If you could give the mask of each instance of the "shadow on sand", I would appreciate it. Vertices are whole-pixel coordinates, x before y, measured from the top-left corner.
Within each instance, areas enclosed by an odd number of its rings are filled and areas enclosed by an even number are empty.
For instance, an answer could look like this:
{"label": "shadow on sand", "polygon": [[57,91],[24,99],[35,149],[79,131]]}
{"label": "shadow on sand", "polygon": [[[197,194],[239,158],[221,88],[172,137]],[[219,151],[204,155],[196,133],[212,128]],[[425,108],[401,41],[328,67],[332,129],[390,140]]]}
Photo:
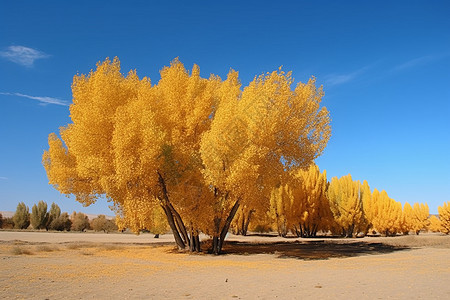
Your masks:
{"label": "shadow on sand", "polygon": [[306,241],[263,243],[255,243],[231,241],[226,242],[223,249],[223,255],[231,255],[274,254],[279,258],[295,258],[305,260],[325,260],[331,258],[340,258],[353,257],[365,255],[371,255],[392,253],[398,251],[410,250],[412,248],[401,246],[394,246],[381,243],[351,242],[344,242],[317,240],[319,241]]}

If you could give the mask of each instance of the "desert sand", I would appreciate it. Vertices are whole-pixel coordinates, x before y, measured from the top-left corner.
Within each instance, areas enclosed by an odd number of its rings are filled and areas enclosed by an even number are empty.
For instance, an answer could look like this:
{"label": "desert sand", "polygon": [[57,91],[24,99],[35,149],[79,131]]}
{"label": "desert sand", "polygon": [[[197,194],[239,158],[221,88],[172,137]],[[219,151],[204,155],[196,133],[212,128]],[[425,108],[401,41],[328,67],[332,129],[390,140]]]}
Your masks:
{"label": "desert sand", "polygon": [[13,232],[0,231],[0,299],[217,299],[362,299],[450,299],[450,236],[430,234],[389,238],[336,239],[327,238],[301,239],[258,236],[241,237],[230,235],[224,249],[226,254],[218,256],[207,254],[189,254],[176,251],[171,235],[163,235],[159,240],[150,235],[79,233]]}

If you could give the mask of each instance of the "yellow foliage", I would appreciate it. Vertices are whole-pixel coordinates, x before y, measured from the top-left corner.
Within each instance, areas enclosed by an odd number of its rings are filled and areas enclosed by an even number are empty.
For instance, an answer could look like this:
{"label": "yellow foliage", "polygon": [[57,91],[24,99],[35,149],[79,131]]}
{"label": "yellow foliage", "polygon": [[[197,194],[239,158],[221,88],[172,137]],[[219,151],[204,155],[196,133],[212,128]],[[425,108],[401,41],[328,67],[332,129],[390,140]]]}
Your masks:
{"label": "yellow foliage", "polygon": [[420,231],[420,230],[424,229],[428,226],[429,208],[427,204],[420,203],[416,203],[413,205],[412,214],[412,230],[418,235]]}
{"label": "yellow foliage", "polygon": [[[241,205],[238,210],[235,216],[231,225],[231,227],[233,231],[233,233],[240,235],[246,235],[248,231],[250,224],[255,218],[256,215],[258,222],[261,218],[257,215],[257,210],[249,207],[250,206],[245,205]],[[267,210],[262,211],[265,213],[266,211]],[[259,209],[260,211],[263,209]],[[261,213],[258,214],[261,215]]]}
{"label": "yellow foliage", "polygon": [[439,218],[441,222],[441,232],[448,234],[450,233],[450,201],[448,202],[443,203],[443,205],[438,207],[439,217]]}
{"label": "yellow foliage", "polygon": [[290,225],[287,221],[291,219],[291,213],[293,212],[292,205],[293,200],[291,191],[288,185],[284,185],[273,189],[271,193],[270,200],[270,206],[269,215],[275,226],[279,235],[285,237],[290,229]]}
{"label": "yellow foliage", "polygon": [[434,215],[432,215],[428,220],[429,225],[428,226],[428,230],[432,232],[441,232],[443,228],[442,229],[442,225],[440,219],[438,218]]}
{"label": "yellow foliage", "polygon": [[361,187],[361,200],[363,204],[364,217],[365,217],[366,224],[365,233],[367,233],[367,232],[372,225],[370,220],[374,217],[375,209],[374,210],[375,207],[372,200],[372,193],[367,181],[365,179]]}
{"label": "yellow foliage", "polygon": [[106,195],[123,218],[123,223],[135,230],[154,227],[154,219],[161,215],[162,209],[180,247],[189,242],[188,234],[196,236],[200,230],[215,237],[224,236],[239,205],[256,208],[266,207],[272,187],[279,183],[285,170],[296,170],[309,165],[325,148],[331,132],[328,110],[320,105],[322,88],[316,88],[314,78],[306,84],[299,83],[293,91],[291,75],[280,70],[256,78],[242,90],[237,72],[232,70],[225,81],[213,75],[206,79],[200,77],[200,68],[195,65],[189,73],[176,58],[169,66],[162,69],[160,81],[153,87],[149,78],[139,79],[134,70],[123,76],[120,72],[120,61],[116,58],[97,64],[97,69],[86,75],[75,75],[72,86],[73,102],[70,108],[72,123],[60,129],[60,138],[55,134],[49,135],[49,150],[44,152],[43,161],[50,183],[63,194],[75,194],[77,201],[89,206],[101,195]]}
{"label": "yellow foliage", "polygon": [[413,230],[413,209],[409,203],[407,202],[405,202],[405,204],[403,208],[401,222],[401,231],[404,233],[402,234],[407,234],[410,232],[409,231]]}
{"label": "yellow foliage", "polygon": [[338,226],[342,230],[342,234],[346,236],[354,236],[360,232],[366,230],[366,221],[364,215],[361,188],[361,183],[358,181],[353,181],[350,174],[339,178],[333,176],[328,188],[327,195],[334,218]]}
{"label": "yellow foliage", "polygon": [[292,200],[290,218],[290,223],[297,235],[308,237],[315,236],[318,231],[327,231],[333,226],[334,220],[326,193],[328,184],[325,170],[321,173],[317,165],[311,164],[308,168],[297,172],[291,185],[292,195]]}
{"label": "yellow foliage", "polygon": [[375,230],[387,236],[392,235],[396,235],[397,232],[401,231],[402,213],[402,207],[401,203],[389,198],[387,194],[384,190],[380,192],[375,188],[371,198],[371,204],[364,207],[366,213],[366,217],[368,221],[371,225],[373,230]]}
{"label": "yellow foliage", "polygon": [[293,92],[291,89],[292,79],[290,75],[281,71],[268,74],[256,78],[241,92],[237,72],[231,71],[227,79],[219,90],[219,106],[215,114],[213,123],[210,130],[206,132],[201,142],[201,148],[202,158],[205,165],[204,175],[207,181],[214,184],[220,191],[231,191],[234,195],[251,196],[261,193],[264,186],[276,186],[280,181],[280,177],[286,169],[296,169],[307,166],[314,159],[321,154],[330,136],[329,116],[327,110],[319,107],[322,90],[315,88],[315,81],[311,80],[306,84],[299,84]]}

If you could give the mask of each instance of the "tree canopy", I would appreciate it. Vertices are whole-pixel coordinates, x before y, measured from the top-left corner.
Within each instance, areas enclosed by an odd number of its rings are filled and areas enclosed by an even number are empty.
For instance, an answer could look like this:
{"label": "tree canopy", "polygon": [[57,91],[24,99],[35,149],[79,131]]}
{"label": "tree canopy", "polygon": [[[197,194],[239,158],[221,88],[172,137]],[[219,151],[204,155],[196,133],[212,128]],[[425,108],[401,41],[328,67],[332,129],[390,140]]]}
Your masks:
{"label": "tree canopy", "polygon": [[93,204],[99,196],[104,195],[112,202],[119,217],[135,231],[156,226],[153,216],[156,209],[165,215],[179,249],[201,250],[197,234],[203,232],[213,237],[213,253],[219,253],[232,220],[241,205],[255,206],[266,205],[273,187],[280,184],[285,173],[305,168],[323,152],[331,133],[329,113],[325,107],[321,107],[322,89],[316,87],[314,78],[293,88],[293,77],[280,69],[257,77],[243,89],[237,71],[231,70],[225,80],[212,74],[208,79],[200,77],[200,68],[195,65],[189,73],[177,58],[160,72],[162,78],[153,86],[149,78],[139,79],[135,71],[130,71],[126,77],[120,73],[120,61],[116,58],[97,64],[97,69],[86,75],[75,75],[72,86],[73,103],[70,107],[71,123],[60,129],[60,136],[53,133],[49,135],[49,150],[44,152],[43,161],[50,183],[62,193],[76,195],[76,200],[85,205]]}

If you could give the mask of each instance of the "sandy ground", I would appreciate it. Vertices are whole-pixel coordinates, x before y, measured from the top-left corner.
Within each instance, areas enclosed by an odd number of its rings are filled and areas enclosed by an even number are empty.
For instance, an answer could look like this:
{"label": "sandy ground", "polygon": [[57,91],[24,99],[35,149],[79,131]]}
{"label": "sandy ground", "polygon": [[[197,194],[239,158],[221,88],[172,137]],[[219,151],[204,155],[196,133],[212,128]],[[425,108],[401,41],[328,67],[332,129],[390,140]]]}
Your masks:
{"label": "sandy ground", "polygon": [[172,236],[165,235],[155,240],[152,235],[59,233],[15,232],[0,231],[0,299],[9,299],[212,299],[390,299],[450,299],[450,236],[424,235],[389,238],[339,239],[287,239],[255,236],[245,237],[230,236],[224,250],[227,254],[219,256],[180,253],[174,249]]}

